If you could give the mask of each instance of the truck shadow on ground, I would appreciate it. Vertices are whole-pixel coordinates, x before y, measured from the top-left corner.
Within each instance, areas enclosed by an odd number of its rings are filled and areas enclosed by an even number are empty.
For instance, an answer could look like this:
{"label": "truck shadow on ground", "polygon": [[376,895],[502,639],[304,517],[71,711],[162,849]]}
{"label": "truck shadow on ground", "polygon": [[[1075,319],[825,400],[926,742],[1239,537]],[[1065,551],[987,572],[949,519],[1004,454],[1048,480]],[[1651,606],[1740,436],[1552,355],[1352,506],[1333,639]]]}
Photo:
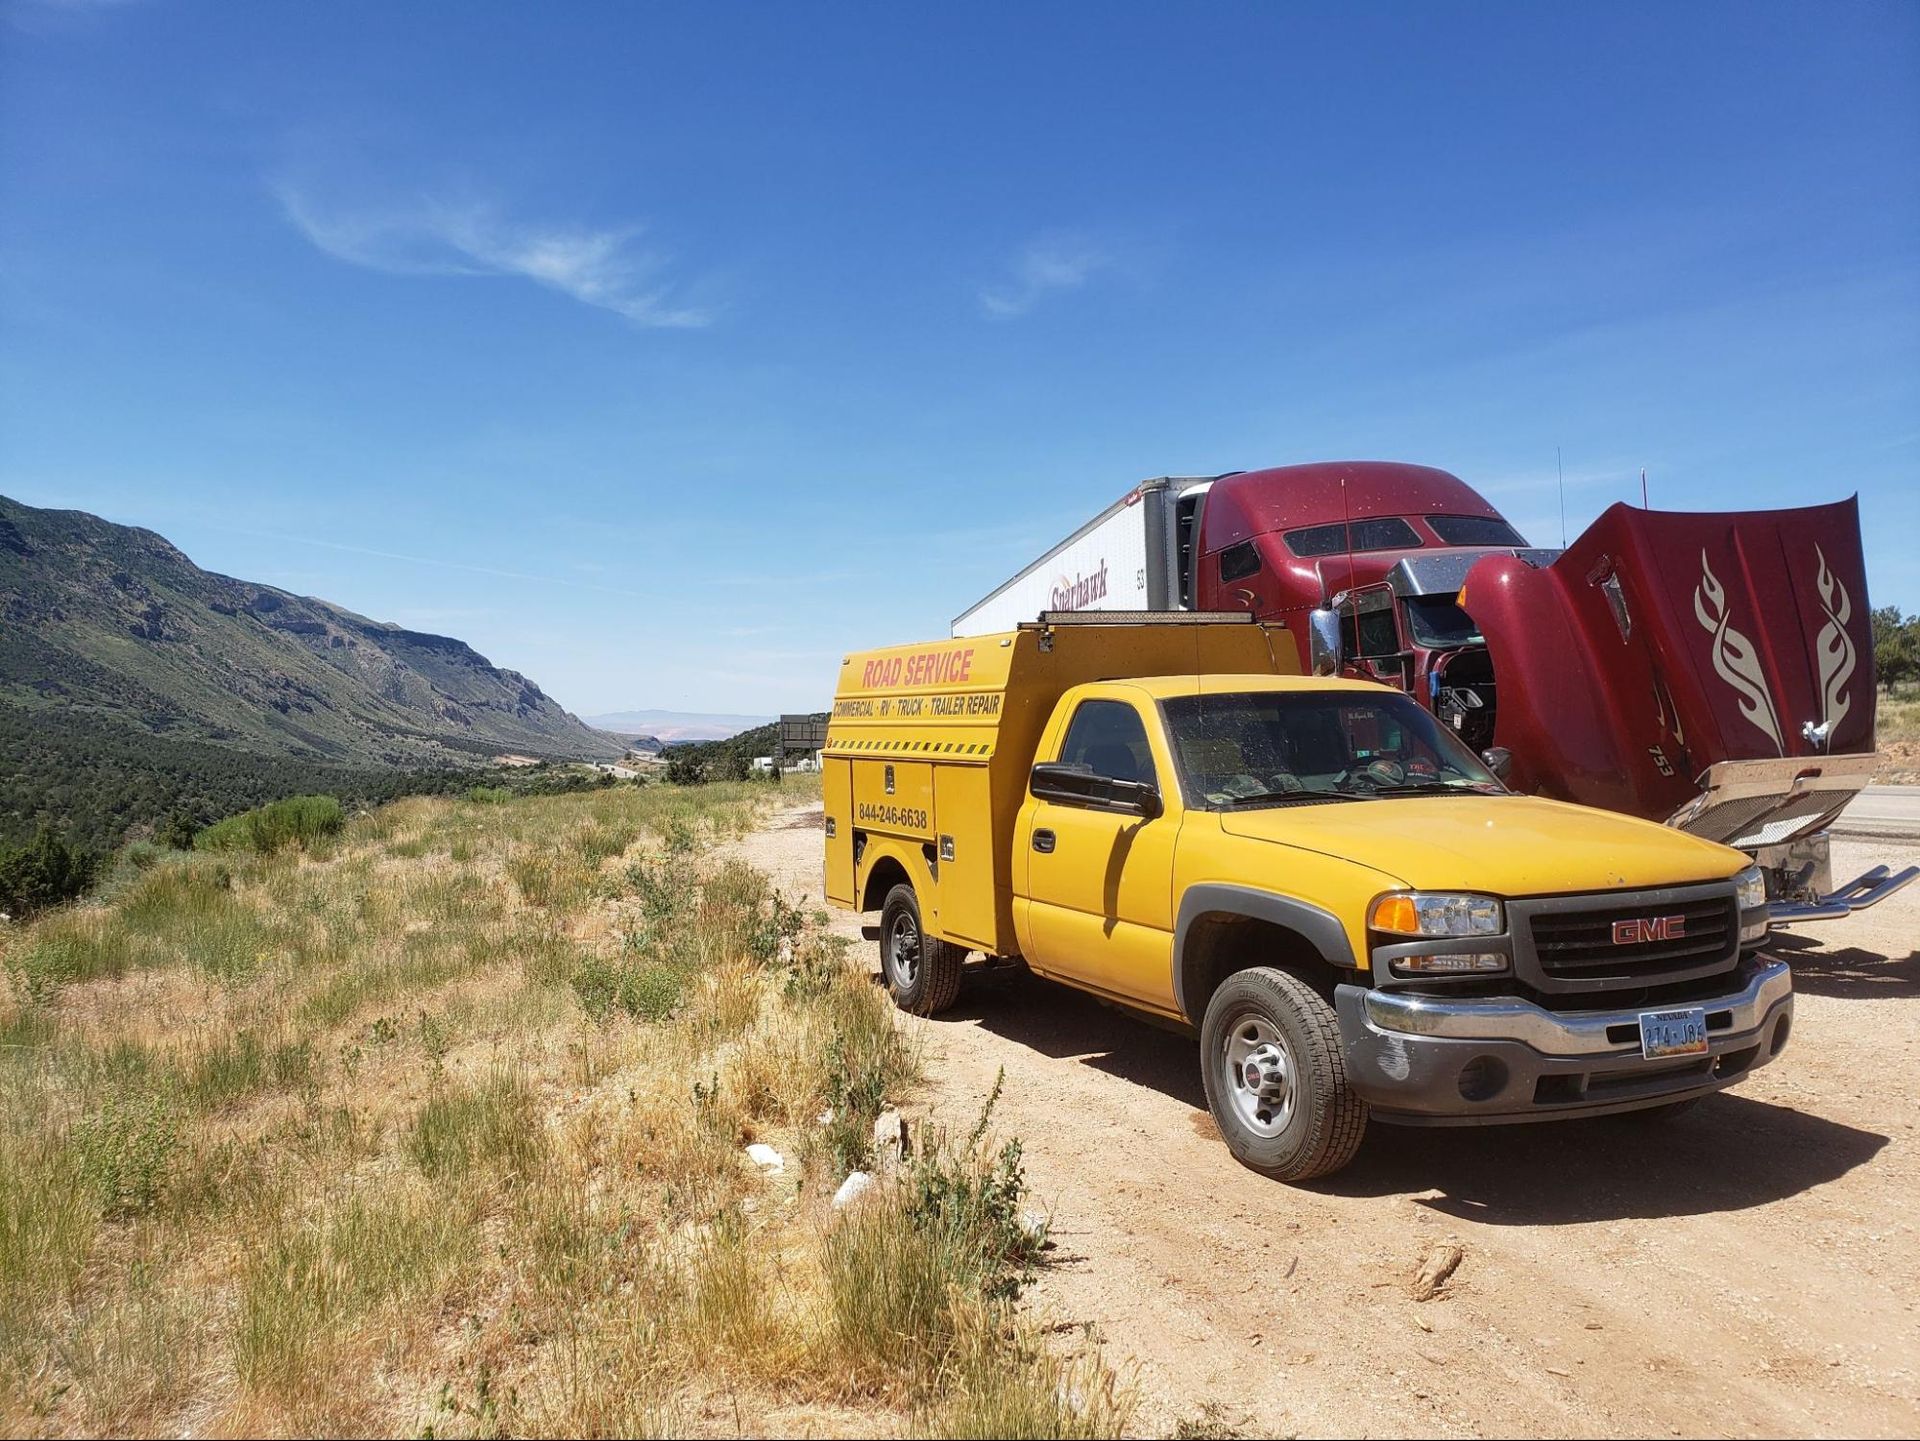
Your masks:
{"label": "truck shadow on ground", "polygon": [[1903,994],[1920,996],[1920,951],[1913,951],[1900,960],[1858,947],[1829,949],[1815,937],[1788,934],[1772,937],[1767,948],[1792,966],[1795,992],[1844,999],[1887,997]]}
{"label": "truck shadow on ground", "polygon": [[[1428,1128],[1375,1125],[1351,1167],[1307,1188],[1330,1197],[1406,1197],[1443,1214],[1493,1225],[1551,1225],[1735,1211],[1774,1202],[1835,1180],[1877,1155],[1889,1138],[1785,1106],[1724,1092],[1666,1123],[1615,1117],[1494,1127]],[[970,977],[956,1008],[935,1024],[975,1024],[1004,1040],[1150,1088],[1191,1108],[1189,1123],[1196,1132],[1218,1139],[1206,1107],[1194,1040],[1153,1027],[1074,990],[1023,975]],[[1221,1146],[1221,1172],[1245,1176]]]}

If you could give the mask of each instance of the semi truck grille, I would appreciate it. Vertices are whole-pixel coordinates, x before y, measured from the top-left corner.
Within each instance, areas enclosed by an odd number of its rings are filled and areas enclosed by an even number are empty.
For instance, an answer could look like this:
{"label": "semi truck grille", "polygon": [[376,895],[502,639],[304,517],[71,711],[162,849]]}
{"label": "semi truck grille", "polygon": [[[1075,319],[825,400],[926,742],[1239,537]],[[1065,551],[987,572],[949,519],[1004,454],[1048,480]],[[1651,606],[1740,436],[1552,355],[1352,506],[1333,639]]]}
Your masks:
{"label": "semi truck grille", "polygon": [[[1643,901],[1585,909],[1560,909],[1538,912],[1529,917],[1530,938],[1537,963],[1544,977],[1564,982],[1651,985],[1733,958],[1737,947],[1737,921],[1733,899],[1725,894],[1663,903]],[[1618,939],[1622,925],[1631,936],[1651,922],[1666,922],[1677,919],[1681,925],[1661,925],[1661,932],[1679,930],[1679,935],[1660,934],[1651,939]]]}

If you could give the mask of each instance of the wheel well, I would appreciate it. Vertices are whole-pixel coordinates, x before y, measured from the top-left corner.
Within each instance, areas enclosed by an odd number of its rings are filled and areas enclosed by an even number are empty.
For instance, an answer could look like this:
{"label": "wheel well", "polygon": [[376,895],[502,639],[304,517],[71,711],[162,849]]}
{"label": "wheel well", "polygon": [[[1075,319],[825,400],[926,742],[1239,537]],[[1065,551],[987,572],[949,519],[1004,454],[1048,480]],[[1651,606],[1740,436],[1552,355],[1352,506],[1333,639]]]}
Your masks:
{"label": "wheel well", "polygon": [[896,885],[910,882],[910,877],[902,864],[890,855],[877,860],[868,874],[862,894],[861,910],[870,911],[878,909],[882,906],[889,891]]}
{"label": "wheel well", "polygon": [[1182,1006],[1190,1022],[1197,1027],[1215,990],[1233,973],[1255,967],[1270,967],[1294,975],[1331,1002],[1334,988],[1350,973],[1328,962],[1318,947],[1302,933],[1275,922],[1216,911],[1196,918],[1190,925],[1179,962]]}

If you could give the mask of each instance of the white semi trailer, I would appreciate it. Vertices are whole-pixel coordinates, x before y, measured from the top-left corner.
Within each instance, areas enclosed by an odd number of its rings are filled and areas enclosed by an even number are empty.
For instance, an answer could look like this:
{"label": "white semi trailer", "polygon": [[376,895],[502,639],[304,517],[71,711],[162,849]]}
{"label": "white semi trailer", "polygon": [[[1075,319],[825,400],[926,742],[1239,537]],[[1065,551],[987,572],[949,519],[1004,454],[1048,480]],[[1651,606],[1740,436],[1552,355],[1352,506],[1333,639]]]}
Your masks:
{"label": "white semi trailer", "polygon": [[1215,477],[1160,477],[1137,487],[951,621],[952,636],[967,636],[1007,631],[1046,612],[1091,610],[1158,611],[1190,608],[1191,543],[1202,498]]}

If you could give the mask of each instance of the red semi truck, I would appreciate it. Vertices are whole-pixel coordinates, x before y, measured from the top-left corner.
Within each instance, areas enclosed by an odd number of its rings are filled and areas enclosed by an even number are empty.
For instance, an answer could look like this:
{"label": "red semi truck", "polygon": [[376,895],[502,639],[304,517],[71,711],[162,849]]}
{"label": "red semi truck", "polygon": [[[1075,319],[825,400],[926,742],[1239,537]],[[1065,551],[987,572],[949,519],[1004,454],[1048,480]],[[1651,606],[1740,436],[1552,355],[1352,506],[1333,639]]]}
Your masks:
{"label": "red semi truck", "polygon": [[1833,918],[1878,902],[1920,874],[1879,866],[1836,889],[1828,860],[1827,827],[1875,771],[1872,640],[1856,502],[1725,514],[1657,512],[1615,504],[1564,551],[1531,548],[1488,500],[1445,470],[1392,462],[1327,462],[1203,477],[1164,477],[1139,486],[953,620],[953,635],[989,634],[1053,610],[1246,610],[1292,631],[1304,668],[1383,681],[1407,690],[1488,759],[1514,788],[1652,819],[1749,851],[1766,868],[1776,922]]}

